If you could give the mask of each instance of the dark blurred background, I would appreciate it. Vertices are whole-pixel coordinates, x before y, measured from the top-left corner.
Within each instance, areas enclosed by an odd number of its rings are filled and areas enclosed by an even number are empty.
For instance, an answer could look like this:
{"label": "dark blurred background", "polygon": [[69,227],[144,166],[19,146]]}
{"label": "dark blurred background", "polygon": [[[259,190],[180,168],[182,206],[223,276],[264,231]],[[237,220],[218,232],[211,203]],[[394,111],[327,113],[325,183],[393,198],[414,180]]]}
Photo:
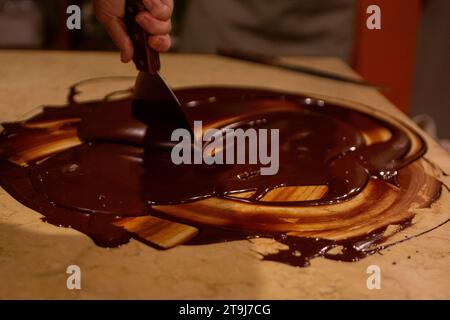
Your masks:
{"label": "dark blurred background", "polygon": [[[443,139],[450,139],[450,0],[276,0],[175,0],[174,27],[173,34],[174,44],[173,51],[184,52],[214,52],[217,46],[242,46],[265,53],[291,55],[317,55],[336,56],[346,61],[367,80],[388,85],[391,89],[384,94],[401,109],[413,118],[431,134]],[[102,26],[96,21],[91,0],[0,0],[0,48],[8,49],[101,50],[116,50]],[[67,17],[66,9],[71,4],[78,4],[82,9],[82,30],[69,31],[65,26]],[[382,30],[367,30],[365,22],[367,17],[366,8],[372,4],[378,4],[382,10]]]}

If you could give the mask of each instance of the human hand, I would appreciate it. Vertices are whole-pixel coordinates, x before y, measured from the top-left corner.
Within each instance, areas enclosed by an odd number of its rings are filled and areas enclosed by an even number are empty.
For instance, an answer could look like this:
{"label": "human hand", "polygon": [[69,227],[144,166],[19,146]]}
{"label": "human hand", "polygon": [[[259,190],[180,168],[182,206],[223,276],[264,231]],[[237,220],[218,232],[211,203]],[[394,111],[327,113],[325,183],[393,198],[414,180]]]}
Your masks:
{"label": "human hand", "polygon": [[[171,30],[171,18],[174,4],[173,0],[142,0],[147,11],[140,12],[136,17],[136,22],[150,35],[148,39],[148,45],[152,48],[159,52],[166,52],[171,46],[171,39],[169,34]],[[121,53],[121,58],[122,62],[126,63],[132,60],[134,52],[132,42],[127,32],[124,21],[125,9],[125,0],[93,0],[93,2],[97,18],[104,26]]]}

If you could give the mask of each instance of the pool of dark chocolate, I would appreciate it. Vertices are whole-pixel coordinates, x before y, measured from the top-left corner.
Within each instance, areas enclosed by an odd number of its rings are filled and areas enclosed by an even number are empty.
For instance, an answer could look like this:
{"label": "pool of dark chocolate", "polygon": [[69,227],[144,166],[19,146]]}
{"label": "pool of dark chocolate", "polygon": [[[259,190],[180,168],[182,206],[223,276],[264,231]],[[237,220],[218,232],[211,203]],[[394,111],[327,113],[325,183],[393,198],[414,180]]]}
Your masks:
{"label": "pool of dark chocolate", "polygon": [[[151,215],[168,217],[156,211],[152,206],[186,203],[210,197],[221,197],[229,200],[266,205],[287,206],[323,205],[349,201],[363,190],[369,179],[379,179],[400,187],[397,177],[403,168],[423,155],[426,150],[425,142],[419,151],[409,156],[411,142],[407,134],[393,124],[362,112],[303,96],[266,90],[242,88],[209,87],[176,90],[176,93],[190,119],[203,121],[204,127],[222,127],[265,129],[280,129],[280,168],[276,175],[264,176],[259,173],[260,164],[218,165],[176,165],[171,162],[170,150],[147,147],[146,141],[152,134],[152,121],[159,120],[145,118],[146,109],[129,98],[78,103],[72,101],[66,106],[44,108],[42,112],[27,121],[27,123],[70,118],[81,118],[76,125],[78,135],[84,143],[58,153],[43,161],[37,161],[24,168],[3,158],[0,163],[0,184],[20,202],[44,215],[44,220],[58,226],[74,228],[88,235],[100,246],[113,247],[126,243],[134,235],[111,223],[123,217]],[[378,250],[357,250],[356,244],[364,241],[376,244],[382,242],[384,228],[360,238],[337,242],[323,239],[293,237],[280,233],[255,232],[251,230],[232,230],[204,225],[196,225],[200,230],[199,235],[187,244],[195,245],[260,237],[270,237],[286,244],[291,248],[264,258],[299,266],[307,266],[311,258],[319,256],[337,260],[354,261]],[[286,186],[306,186],[325,185],[329,188],[323,198],[304,201],[260,201],[272,189]],[[362,132],[380,127],[386,128],[390,133],[389,139],[368,145]],[[0,137],[0,145],[8,146],[8,139],[23,131],[22,127],[9,123]],[[240,198],[233,195],[248,191],[254,192],[250,198]],[[339,254],[326,253],[337,245],[343,248]]]}

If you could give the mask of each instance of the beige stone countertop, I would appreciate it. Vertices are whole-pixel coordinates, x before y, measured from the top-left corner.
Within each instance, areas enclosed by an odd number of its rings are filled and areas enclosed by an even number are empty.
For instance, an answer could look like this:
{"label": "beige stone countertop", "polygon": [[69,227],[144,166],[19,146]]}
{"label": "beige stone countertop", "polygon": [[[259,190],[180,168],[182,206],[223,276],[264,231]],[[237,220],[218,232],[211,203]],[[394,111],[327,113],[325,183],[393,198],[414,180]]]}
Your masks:
{"label": "beige stone countertop", "polygon": [[[91,239],[76,230],[61,228],[42,222],[40,214],[23,206],[0,188],[0,298],[65,299],[250,299],[349,299],[413,299],[450,298],[450,222],[433,231],[357,262],[335,262],[321,258],[313,259],[310,267],[298,268],[270,261],[261,261],[249,241],[244,241],[198,246],[182,246],[166,251],[159,251],[134,240],[118,248],[107,249],[96,246]],[[133,64],[122,65],[117,54],[85,52],[0,51],[0,122],[15,121],[28,117],[38,106],[65,104],[68,86],[84,79],[119,75],[136,76]],[[166,54],[162,56],[162,73],[173,87],[209,85],[239,85],[277,89],[357,102],[388,113],[414,126],[414,124],[375,89],[339,82],[209,55]],[[292,62],[352,76],[357,76],[345,63],[333,58],[289,58]],[[426,158],[450,173],[450,156],[433,141],[426,137],[429,148]],[[431,227],[450,216],[448,191],[444,188],[438,207],[427,213]],[[66,268],[73,264],[80,266],[82,273],[81,290],[68,290],[66,286],[67,277]],[[369,290],[366,285],[367,269],[369,265],[378,265],[382,272],[381,290]],[[99,88],[81,97],[102,96],[112,88]]]}

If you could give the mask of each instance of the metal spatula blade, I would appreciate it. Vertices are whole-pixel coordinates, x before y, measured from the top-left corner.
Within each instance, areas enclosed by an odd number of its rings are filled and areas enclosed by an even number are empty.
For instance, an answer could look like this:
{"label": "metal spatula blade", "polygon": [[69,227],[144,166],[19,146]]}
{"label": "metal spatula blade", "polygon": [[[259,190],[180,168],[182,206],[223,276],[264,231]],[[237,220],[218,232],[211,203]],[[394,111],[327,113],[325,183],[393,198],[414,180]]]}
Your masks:
{"label": "metal spatula blade", "polygon": [[140,71],[135,82],[134,97],[136,99],[152,101],[170,101],[175,105],[181,107],[179,102],[177,98],[173,92],[169,87],[163,78],[157,73],[152,74],[148,72],[144,72]]}
{"label": "metal spatula blade", "polygon": [[183,128],[192,133],[190,124],[178,100],[173,92],[159,73],[160,67],[159,53],[152,49],[147,44],[148,34],[136,23],[135,18],[139,12],[146,10],[141,0],[127,0],[125,11],[125,22],[134,46],[134,55],[133,59],[137,69],[140,71],[136,80],[134,92],[133,109],[133,115],[138,119],[147,124],[148,130],[145,141],[146,146],[160,146],[164,147],[173,145],[170,140],[172,132],[176,129]]}
{"label": "metal spatula blade", "polygon": [[149,147],[154,147],[171,148],[176,144],[170,141],[171,136],[174,130],[181,128],[187,129],[190,133],[192,132],[187,119],[176,97],[166,84],[164,80],[158,73],[154,74],[143,72],[139,72],[136,82],[133,103],[133,117],[143,122],[147,125],[146,137],[144,139],[144,144]]}

